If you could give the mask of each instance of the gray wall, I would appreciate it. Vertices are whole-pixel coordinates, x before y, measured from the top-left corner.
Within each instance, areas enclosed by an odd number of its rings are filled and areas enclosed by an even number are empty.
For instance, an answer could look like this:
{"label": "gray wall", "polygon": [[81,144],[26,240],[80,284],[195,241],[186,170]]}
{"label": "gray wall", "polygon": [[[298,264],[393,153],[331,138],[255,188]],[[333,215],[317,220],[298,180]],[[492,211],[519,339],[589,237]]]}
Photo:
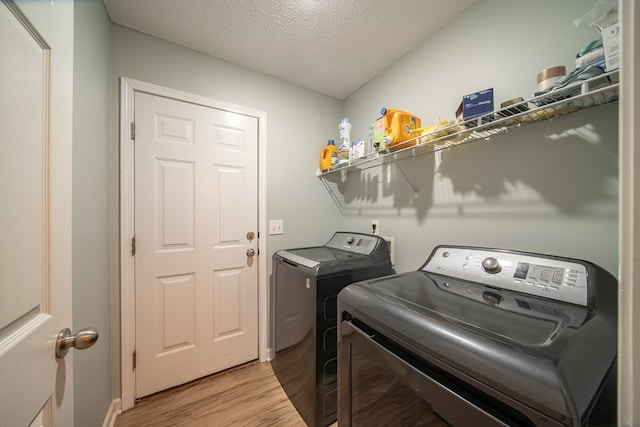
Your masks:
{"label": "gray wall", "polygon": [[[590,260],[617,274],[618,181],[617,142],[617,103],[564,118],[526,126],[484,142],[475,142],[436,154],[430,154],[401,162],[403,171],[419,190],[418,198],[394,165],[353,173],[339,185],[339,198],[344,201],[344,217],[341,223],[343,229],[370,230],[371,219],[379,219],[381,234],[395,237],[397,271],[416,270],[436,244],[480,245],[548,253]],[[565,65],[568,71],[573,71],[575,54],[599,34],[593,29],[575,27],[572,21],[586,13],[593,4],[579,0],[552,1],[480,0],[447,26],[345,100],[344,111],[353,124],[352,137],[366,138],[369,126],[379,115],[380,106],[402,109],[421,117],[424,126],[433,123],[439,118],[452,119],[463,95],[492,87],[496,104],[519,96],[531,98],[535,89],[537,72],[551,66]]]}
{"label": "gray wall", "polygon": [[101,0],[74,1],[74,89],[73,108],[73,223],[72,227],[73,261],[73,331],[89,326],[97,328],[100,335],[98,341],[92,348],[74,353],[74,418],[76,426],[101,426],[113,396],[111,373],[111,309],[109,271],[109,167],[109,95],[110,25]]}

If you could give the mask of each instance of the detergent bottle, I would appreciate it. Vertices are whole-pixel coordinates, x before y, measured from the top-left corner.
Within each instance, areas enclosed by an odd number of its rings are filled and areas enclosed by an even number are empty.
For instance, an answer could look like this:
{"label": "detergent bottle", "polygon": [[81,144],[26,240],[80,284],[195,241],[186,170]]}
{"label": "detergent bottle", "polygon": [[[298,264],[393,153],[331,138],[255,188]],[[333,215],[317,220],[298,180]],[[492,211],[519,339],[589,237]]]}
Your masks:
{"label": "detergent bottle", "polygon": [[344,148],[349,150],[351,146],[351,141],[350,137],[351,131],[351,124],[348,118],[343,118],[338,127],[340,136],[340,149]]}
{"label": "detergent bottle", "polygon": [[327,169],[336,164],[338,160],[337,157],[338,148],[337,147],[334,140],[328,140],[327,145],[322,149],[320,159],[319,165],[320,169]]}
{"label": "detergent bottle", "polygon": [[375,124],[373,125],[381,131],[378,135],[379,143],[390,146],[406,141],[417,136],[416,129],[421,128],[421,121],[419,117],[401,110],[383,107],[381,110],[381,116]]}

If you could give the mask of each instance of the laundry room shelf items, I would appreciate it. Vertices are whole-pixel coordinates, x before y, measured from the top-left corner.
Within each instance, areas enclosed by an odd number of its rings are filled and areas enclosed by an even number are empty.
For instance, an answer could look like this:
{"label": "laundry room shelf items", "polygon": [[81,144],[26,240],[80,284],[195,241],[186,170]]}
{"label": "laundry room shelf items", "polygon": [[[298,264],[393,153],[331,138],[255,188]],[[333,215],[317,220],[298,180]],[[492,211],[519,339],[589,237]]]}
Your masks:
{"label": "laundry room shelf items", "polygon": [[333,192],[332,187],[327,181],[331,175],[348,173],[355,170],[363,170],[408,158],[447,149],[478,140],[488,140],[493,136],[527,124],[550,120],[577,112],[618,101],[619,91],[618,71],[616,70],[577,83],[509,106],[505,108],[445,127],[430,133],[422,134],[404,142],[327,169],[317,169],[316,175],[324,181],[329,191]]}

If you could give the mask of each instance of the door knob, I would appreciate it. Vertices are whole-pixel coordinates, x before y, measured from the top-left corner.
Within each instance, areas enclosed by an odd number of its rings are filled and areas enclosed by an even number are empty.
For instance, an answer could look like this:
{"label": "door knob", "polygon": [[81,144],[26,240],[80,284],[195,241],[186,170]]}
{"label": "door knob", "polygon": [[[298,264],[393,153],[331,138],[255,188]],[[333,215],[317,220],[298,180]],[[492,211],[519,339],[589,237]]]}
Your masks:
{"label": "door knob", "polygon": [[253,248],[249,248],[248,250],[247,248],[246,255],[249,257],[253,257],[255,254],[255,250]]}
{"label": "door knob", "polygon": [[56,356],[59,358],[64,358],[71,347],[73,347],[80,350],[88,348],[95,344],[98,339],[99,335],[97,330],[93,328],[83,328],[74,335],[71,334],[71,331],[68,327],[59,332],[56,342]]}

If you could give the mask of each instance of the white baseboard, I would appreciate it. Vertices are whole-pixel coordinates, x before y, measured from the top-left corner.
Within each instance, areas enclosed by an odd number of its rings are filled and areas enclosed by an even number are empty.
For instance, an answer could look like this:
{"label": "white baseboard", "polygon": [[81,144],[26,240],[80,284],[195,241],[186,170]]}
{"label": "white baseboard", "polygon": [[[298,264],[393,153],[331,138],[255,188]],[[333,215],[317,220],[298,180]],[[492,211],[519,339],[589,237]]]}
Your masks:
{"label": "white baseboard", "polygon": [[118,398],[113,400],[110,405],[107,413],[104,420],[102,427],[114,427],[117,416],[122,413],[121,406],[121,399]]}

